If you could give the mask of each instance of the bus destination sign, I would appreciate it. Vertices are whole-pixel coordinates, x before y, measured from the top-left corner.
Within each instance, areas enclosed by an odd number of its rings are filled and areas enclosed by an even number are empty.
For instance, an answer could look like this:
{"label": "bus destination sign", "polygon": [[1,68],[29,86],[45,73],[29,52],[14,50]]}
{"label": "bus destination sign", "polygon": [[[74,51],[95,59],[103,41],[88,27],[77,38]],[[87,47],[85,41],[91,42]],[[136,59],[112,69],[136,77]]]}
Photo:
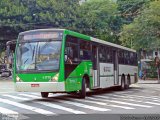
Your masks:
{"label": "bus destination sign", "polygon": [[34,34],[36,33],[32,34],[28,34],[24,35],[23,39],[26,40],[31,40],[44,39],[58,39],[62,38],[62,33],[56,32],[48,32],[50,33],[46,32],[41,33],[43,32],[39,33]]}

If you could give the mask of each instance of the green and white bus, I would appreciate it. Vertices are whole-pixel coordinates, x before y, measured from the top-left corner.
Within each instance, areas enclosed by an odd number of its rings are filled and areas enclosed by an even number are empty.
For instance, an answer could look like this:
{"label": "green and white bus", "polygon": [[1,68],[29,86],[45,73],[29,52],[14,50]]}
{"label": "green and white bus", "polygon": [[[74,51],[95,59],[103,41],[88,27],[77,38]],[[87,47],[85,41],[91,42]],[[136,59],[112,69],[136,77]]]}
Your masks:
{"label": "green and white bus", "polygon": [[41,92],[41,97],[48,97],[48,93],[68,93],[77,92],[81,98],[85,98],[86,94],[86,90],[92,90],[117,86],[123,90],[129,88],[130,84],[137,82],[137,74],[138,70],[137,63],[137,56],[136,51],[125,47],[101,40],[92,37],[68,30],[64,29],[38,29],[36,30],[32,30],[20,33],[16,44],[16,48],[14,60],[14,69],[13,76],[15,84],[16,91],[31,92]]}

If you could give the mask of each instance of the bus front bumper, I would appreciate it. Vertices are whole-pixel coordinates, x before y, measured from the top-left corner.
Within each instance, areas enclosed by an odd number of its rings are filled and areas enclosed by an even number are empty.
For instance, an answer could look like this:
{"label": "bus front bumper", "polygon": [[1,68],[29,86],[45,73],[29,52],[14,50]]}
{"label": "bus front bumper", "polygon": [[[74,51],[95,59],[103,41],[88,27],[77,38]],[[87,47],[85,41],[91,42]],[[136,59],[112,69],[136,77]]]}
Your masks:
{"label": "bus front bumper", "polygon": [[15,85],[15,90],[19,92],[65,92],[65,82],[16,82]]}

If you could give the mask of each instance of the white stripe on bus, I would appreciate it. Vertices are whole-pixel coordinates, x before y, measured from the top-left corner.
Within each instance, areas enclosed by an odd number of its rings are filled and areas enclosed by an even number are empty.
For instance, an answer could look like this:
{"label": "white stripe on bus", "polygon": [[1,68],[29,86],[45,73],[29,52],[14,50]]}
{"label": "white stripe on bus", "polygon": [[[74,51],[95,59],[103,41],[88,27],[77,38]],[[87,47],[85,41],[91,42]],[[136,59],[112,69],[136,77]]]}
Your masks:
{"label": "white stripe on bus", "polygon": [[5,99],[0,98],[0,102],[1,102],[15,106],[21,108],[33,111],[38,113],[43,114],[48,116],[49,115],[55,115],[55,113],[42,109],[34,107],[27,105],[19,103]]}
{"label": "white stripe on bus", "polygon": [[[141,107],[151,108],[153,106],[143,105],[132,103],[125,102],[121,101],[111,100],[105,100],[101,99],[102,101],[111,102],[115,103],[128,105],[132,106],[136,106]],[[101,96],[97,95],[97,97],[103,98],[107,98],[105,96]]]}
{"label": "white stripe on bus", "polygon": [[[83,100],[83,101],[75,99],[78,101],[84,102],[95,103],[95,104],[107,106],[112,107],[121,108],[129,110],[134,109],[136,108],[122,106],[117,105],[113,105],[102,102],[99,102],[87,100]],[[95,98],[88,97],[91,99],[96,100]]]}
{"label": "white stripe on bus", "polygon": [[1,107],[0,108],[0,113],[3,114],[7,114],[7,115],[11,114],[18,115],[18,112],[14,111]]}

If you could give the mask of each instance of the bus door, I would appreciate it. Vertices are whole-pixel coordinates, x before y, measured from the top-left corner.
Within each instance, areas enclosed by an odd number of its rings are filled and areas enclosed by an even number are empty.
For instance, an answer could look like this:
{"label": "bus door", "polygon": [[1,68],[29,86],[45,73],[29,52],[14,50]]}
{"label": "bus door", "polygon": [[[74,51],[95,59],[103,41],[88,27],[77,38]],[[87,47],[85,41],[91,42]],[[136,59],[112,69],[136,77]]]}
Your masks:
{"label": "bus door", "polygon": [[100,84],[99,70],[99,63],[98,50],[98,46],[94,45],[92,47],[92,54],[93,58],[92,56],[93,68],[93,87],[95,88],[99,88]]}
{"label": "bus door", "polygon": [[118,59],[118,53],[115,49],[113,52],[113,64],[114,68],[113,66],[114,71],[113,69],[114,73],[114,84],[117,85],[119,81],[119,72]]}

